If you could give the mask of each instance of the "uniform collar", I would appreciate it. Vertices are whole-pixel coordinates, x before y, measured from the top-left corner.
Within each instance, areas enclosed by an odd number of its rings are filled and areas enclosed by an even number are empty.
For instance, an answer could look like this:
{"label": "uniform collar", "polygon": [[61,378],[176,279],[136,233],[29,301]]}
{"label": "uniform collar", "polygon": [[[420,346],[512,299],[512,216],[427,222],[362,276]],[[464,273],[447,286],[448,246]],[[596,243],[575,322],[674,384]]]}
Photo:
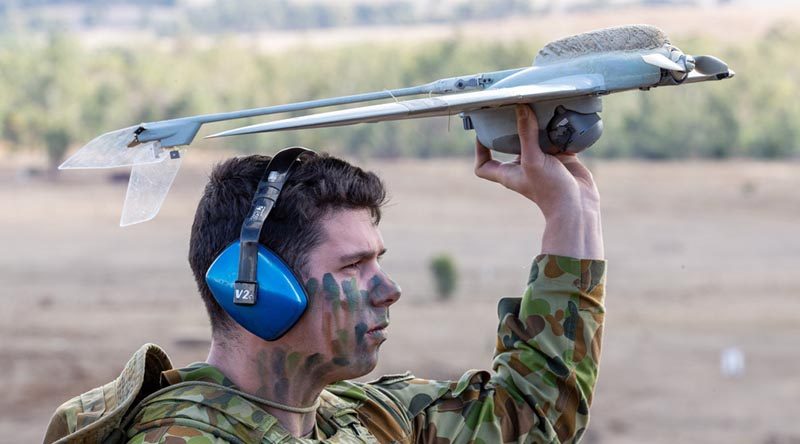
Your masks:
{"label": "uniform collar", "polygon": [[218,369],[212,365],[204,362],[195,362],[184,368],[165,371],[161,373],[161,378],[162,386],[173,385],[181,382],[200,381],[212,383],[239,390],[237,386]]}
{"label": "uniform collar", "polygon": [[[190,382],[199,381],[212,383],[235,389],[240,390],[235,384],[218,369],[212,365],[205,362],[195,362],[184,368],[165,371],[161,373],[161,380],[162,386],[174,385],[183,382]],[[318,417],[311,435],[307,439],[317,439],[328,436],[320,427],[320,416],[318,412]]]}

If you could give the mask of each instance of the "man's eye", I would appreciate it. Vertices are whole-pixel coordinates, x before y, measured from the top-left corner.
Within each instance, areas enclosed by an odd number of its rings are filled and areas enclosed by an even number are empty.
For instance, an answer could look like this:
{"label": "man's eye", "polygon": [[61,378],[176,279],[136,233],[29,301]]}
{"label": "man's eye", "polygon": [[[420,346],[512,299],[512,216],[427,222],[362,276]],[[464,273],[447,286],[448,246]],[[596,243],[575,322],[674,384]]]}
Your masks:
{"label": "man's eye", "polygon": [[355,262],[342,267],[345,269],[356,270],[359,268],[360,262]]}

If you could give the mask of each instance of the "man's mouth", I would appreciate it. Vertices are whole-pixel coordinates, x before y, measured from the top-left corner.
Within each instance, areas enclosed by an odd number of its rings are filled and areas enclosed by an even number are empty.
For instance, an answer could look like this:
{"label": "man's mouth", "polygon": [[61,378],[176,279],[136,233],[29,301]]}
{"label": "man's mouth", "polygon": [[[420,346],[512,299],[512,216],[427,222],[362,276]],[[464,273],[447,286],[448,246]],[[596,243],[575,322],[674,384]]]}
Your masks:
{"label": "man's mouth", "polygon": [[383,323],[375,326],[368,330],[367,333],[371,333],[375,331],[382,330],[383,330],[389,326],[388,321],[387,323]]}
{"label": "man's mouth", "polygon": [[389,324],[387,323],[383,323],[373,327],[366,332],[367,335],[376,338],[385,338],[386,333],[386,329]]}

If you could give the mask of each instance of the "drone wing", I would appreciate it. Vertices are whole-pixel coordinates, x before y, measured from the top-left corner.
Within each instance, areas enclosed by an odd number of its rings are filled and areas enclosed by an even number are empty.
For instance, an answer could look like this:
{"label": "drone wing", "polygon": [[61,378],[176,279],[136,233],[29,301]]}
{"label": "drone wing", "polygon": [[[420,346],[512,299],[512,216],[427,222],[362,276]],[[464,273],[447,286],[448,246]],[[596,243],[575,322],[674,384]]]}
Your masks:
{"label": "drone wing", "polygon": [[602,90],[602,79],[595,76],[573,76],[560,83],[549,83],[490,89],[476,92],[424,98],[341,110],[285,119],[233,129],[208,136],[210,138],[294,129],[302,129],[341,126],[353,124],[449,115],[486,108],[492,108],[520,103],[528,103],[597,93]]}

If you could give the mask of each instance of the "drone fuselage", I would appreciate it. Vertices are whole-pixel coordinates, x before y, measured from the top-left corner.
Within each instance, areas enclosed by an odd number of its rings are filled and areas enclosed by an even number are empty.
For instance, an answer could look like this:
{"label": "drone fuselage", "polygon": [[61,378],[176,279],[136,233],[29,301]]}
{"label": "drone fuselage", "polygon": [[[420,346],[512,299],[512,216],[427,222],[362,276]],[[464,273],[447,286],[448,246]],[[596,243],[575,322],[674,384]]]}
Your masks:
{"label": "drone fuselage", "polygon": [[[539,142],[543,150],[552,154],[563,152],[577,153],[591,146],[602,134],[602,123],[598,114],[602,109],[601,95],[635,89],[647,89],[653,87],[678,83],[666,70],[645,62],[642,55],[660,51],[668,57],[670,51],[665,48],[644,51],[616,51],[584,55],[541,64],[522,70],[499,81],[486,89],[498,89],[527,85],[568,84],[585,88],[588,92],[582,96],[534,102],[529,103],[537,115],[540,130]],[[519,152],[520,146],[513,106],[496,107],[462,113],[466,129],[475,129],[478,138],[482,144],[496,151],[515,154]],[[582,125],[570,121],[570,115],[578,119],[591,119]],[[558,128],[559,122],[563,122],[562,128]]]}

